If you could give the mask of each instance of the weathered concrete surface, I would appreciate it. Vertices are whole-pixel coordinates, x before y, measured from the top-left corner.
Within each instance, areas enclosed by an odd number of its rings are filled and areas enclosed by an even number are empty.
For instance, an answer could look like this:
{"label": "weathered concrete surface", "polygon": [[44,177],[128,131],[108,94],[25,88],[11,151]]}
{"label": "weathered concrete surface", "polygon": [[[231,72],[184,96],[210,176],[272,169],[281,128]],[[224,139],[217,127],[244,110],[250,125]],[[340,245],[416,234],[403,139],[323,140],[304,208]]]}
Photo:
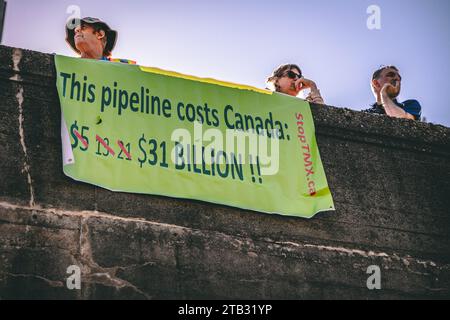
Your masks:
{"label": "weathered concrete surface", "polygon": [[[55,85],[54,58],[50,55],[0,46],[0,299],[21,298],[84,299],[124,298],[137,299],[184,298],[272,298],[277,299],[346,298],[369,299],[406,298],[450,298],[450,128],[328,107],[313,106],[318,142],[337,211],[319,214],[315,219],[308,220],[263,214],[200,202],[153,196],[117,193],[73,181],[63,175],[60,140],[60,112]],[[82,269],[82,291],[66,289],[66,268],[78,264]],[[368,291],[366,268],[371,265],[379,265],[382,273],[382,290]]]}

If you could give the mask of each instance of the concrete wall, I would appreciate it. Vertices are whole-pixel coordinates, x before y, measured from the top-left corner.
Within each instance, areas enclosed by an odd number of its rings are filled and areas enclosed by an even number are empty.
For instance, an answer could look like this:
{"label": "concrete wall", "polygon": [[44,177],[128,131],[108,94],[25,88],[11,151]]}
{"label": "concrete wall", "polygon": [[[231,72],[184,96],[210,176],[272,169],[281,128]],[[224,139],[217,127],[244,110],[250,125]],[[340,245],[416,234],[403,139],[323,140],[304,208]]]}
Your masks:
{"label": "concrete wall", "polygon": [[[450,129],[440,126],[361,113],[332,107],[312,106],[320,151],[336,206],[337,212],[321,213],[311,220],[270,215],[200,202],[145,195],[115,193],[93,186],[73,181],[63,175],[60,139],[60,109],[55,86],[55,72],[52,55],[0,46],[0,298],[100,299],[104,298],[159,299],[164,298],[331,299],[450,298]],[[66,289],[67,268],[72,264],[82,268],[82,291]],[[371,264],[381,267],[382,290],[367,290],[367,269]]]}

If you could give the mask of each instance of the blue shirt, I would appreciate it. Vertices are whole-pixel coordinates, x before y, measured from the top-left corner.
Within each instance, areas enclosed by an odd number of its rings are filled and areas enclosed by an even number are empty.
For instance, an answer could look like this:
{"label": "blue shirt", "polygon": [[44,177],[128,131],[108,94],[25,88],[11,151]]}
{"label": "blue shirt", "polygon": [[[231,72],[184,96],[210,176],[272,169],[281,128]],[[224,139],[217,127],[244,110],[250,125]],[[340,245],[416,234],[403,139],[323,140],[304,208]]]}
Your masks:
{"label": "blue shirt", "polygon": [[[420,103],[416,100],[407,100],[402,103],[399,103],[395,98],[393,101],[397,106],[401,108],[406,112],[414,116],[415,120],[420,120],[421,118],[421,107]],[[384,107],[376,103],[372,105],[370,109],[364,110],[362,111],[364,112],[378,114],[386,114]]]}

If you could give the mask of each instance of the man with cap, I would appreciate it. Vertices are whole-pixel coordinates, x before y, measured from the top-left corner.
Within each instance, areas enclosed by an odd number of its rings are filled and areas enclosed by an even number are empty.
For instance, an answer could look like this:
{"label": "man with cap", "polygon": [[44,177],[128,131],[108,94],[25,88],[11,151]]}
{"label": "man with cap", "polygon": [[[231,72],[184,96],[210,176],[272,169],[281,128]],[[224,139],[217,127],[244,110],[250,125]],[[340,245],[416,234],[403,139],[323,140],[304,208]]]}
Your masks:
{"label": "man with cap", "polygon": [[111,54],[115,46],[117,39],[118,31],[113,30],[104,22],[97,18],[86,17],[82,19],[73,19],[66,24],[66,40],[70,47],[82,57],[80,58],[92,59],[135,64],[134,61],[123,59],[112,59]]}

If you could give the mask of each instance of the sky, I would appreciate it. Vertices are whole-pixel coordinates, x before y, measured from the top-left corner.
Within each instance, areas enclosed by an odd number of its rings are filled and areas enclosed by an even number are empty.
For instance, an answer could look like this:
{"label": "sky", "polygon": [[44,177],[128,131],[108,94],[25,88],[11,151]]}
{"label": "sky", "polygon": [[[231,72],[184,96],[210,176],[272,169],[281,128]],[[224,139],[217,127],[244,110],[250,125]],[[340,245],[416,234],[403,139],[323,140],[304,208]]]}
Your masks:
{"label": "sky", "polygon": [[[374,101],[370,86],[371,74],[381,65],[396,65],[400,70],[403,80],[399,100],[416,99],[421,103],[424,116],[428,122],[450,126],[450,0],[277,0],[130,0],[126,1],[108,0],[8,0],[2,45],[76,57],[65,41],[65,23],[74,11],[67,10],[72,6],[78,6],[82,17],[88,16],[101,18],[119,33],[117,45],[113,53],[114,57],[136,60],[140,65],[156,67],[202,77],[207,77],[264,88],[266,79],[277,66],[286,63],[299,64],[305,77],[316,81],[326,104],[358,110],[367,109]],[[373,23],[373,11],[368,12],[368,7],[378,5],[380,29],[368,29],[368,20]]]}

